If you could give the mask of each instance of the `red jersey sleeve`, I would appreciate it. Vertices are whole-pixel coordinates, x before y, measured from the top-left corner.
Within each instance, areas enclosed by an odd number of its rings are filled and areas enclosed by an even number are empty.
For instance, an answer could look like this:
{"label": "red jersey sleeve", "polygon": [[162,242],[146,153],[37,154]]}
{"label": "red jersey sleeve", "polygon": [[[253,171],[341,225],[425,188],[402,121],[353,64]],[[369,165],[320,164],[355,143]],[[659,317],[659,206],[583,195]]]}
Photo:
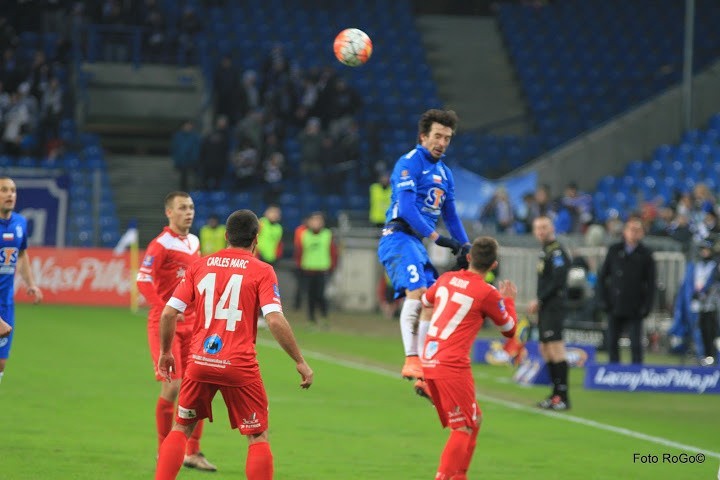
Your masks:
{"label": "red jersey sleeve", "polygon": [[192,304],[195,298],[195,284],[194,280],[196,267],[191,266],[187,271],[184,277],[175,289],[170,299],[167,303],[167,305],[181,312],[185,312],[188,305]]}
{"label": "red jersey sleeve", "polygon": [[261,278],[258,287],[258,296],[260,308],[263,315],[266,315],[273,312],[282,312],[282,308],[277,278],[273,268],[269,267]]}
{"label": "red jersey sleeve", "polygon": [[139,291],[145,298],[150,306],[164,305],[163,299],[158,294],[155,285],[155,280],[157,277],[157,268],[164,263],[166,254],[166,249],[156,241],[152,241],[148,246],[143,260],[138,272],[136,283]]}
{"label": "red jersey sleeve", "polygon": [[496,289],[493,287],[483,301],[482,308],[484,315],[491,318],[494,323],[505,337],[512,338],[515,334],[516,326],[517,322],[514,301],[512,298],[505,298],[504,300]]}
{"label": "red jersey sleeve", "polygon": [[437,288],[440,282],[439,278],[427,291],[422,294],[421,300],[424,306],[429,308],[433,306],[434,304]]}

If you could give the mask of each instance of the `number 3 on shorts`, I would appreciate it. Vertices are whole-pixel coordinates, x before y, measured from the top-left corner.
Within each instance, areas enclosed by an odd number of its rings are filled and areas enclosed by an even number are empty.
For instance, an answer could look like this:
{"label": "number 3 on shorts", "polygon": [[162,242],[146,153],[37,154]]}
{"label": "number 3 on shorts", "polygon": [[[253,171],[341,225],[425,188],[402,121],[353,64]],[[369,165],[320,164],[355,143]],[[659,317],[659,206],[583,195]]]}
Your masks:
{"label": "number 3 on shorts", "polygon": [[409,279],[410,283],[416,283],[420,278],[417,269],[418,268],[414,265],[408,265],[406,270],[410,273],[410,277]]}

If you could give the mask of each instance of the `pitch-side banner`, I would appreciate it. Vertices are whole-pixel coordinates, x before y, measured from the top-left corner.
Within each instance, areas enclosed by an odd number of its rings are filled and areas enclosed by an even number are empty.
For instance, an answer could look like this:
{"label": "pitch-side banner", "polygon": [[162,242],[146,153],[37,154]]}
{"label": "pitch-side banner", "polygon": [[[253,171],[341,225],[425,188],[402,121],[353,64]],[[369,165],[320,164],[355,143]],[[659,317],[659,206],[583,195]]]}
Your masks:
{"label": "pitch-side banner", "polygon": [[[132,281],[129,262],[129,254],[114,255],[112,249],[61,249],[42,247],[31,248],[28,251],[35,280],[44,293],[44,303],[51,304],[98,305],[111,306],[130,306],[130,287]],[[16,277],[16,302],[30,302],[31,298],[26,295],[24,286],[17,272]]]}
{"label": "pitch-side banner", "polygon": [[592,389],[633,392],[638,391],[707,394],[720,394],[720,369],[703,367],[665,366],[610,364],[591,364],[586,366],[585,388]]}
{"label": "pitch-side banner", "polygon": [[537,172],[532,172],[499,180],[490,180],[483,177],[461,167],[453,166],[452,170],[455,181],[455,199],[458,215],[465,220],[477,220],[486,204],[490,201],[499,187],[504,187],[508,194],[511,204],[515,206],[522,205],[524,194],[535,192],[537,185]]}
{"label": "pitch-side banner", "polygon": [[16,210],[28,220],[28,245],[56,246],[60,247],[64,246],[68,206],[68,190],[69,180],[67,176],[62,176],[51,178],[34,178],[16,177],[15,180],[18,192]]}

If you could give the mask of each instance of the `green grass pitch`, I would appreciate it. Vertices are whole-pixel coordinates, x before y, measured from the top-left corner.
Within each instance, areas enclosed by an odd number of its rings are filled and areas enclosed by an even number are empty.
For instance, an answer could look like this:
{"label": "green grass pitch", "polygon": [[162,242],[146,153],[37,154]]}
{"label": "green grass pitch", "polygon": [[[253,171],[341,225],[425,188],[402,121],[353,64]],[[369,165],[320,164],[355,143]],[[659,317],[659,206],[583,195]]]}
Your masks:
{"label": "green grass pitch", "polygon": [[[0,479],[153,479],[156,450],[154,408],[159,388],[153,377],[147,345],[145,318],[122,309],[18,305],[15,342],[0,391]],[[302,392],[291,360],[273,344],[269,333],[261,332],[258,351],[270,401],[270,434],[277,480],[432,479],[448,432],[441,430],[432,406],[411,392],[411,385],[396,376],[402,357],[399,335],[316,330],[299,321],[295,331],[317,376],[311,390]],[[650,479],[717,479],[720,450],[720,398],[716,396],[595,392],[582,390],[582,370],[571,370],[572,412],[544,415],[531,407],[548,389],[522,387],[508,381],[512,371],[504,367],[476,366],[475,373],[484,421],[469,477],[481,479]],[[246,440],[230,429],[220,395],[214,406],[216,422],[206,426],[201,449],[220,469],[215,475],[183,470],[179,479],[217,479],[244,478]],[[685,445],[707,451],[703,464],[663,464],[662,454],[698,453]],[[633,462],[633,454],[659,455],[658,464]],[[357,316],[357,324],[367,320],[366,316]],[[637,438],[639,433],[655,440]]]}

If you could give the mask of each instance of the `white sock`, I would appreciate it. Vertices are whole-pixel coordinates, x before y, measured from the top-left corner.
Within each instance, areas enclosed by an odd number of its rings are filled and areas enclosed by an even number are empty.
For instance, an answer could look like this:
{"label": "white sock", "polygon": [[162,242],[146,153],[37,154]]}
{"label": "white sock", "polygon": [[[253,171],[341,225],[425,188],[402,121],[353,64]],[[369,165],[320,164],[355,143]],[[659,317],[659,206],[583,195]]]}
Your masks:
{"label": "white sock", "polygon": [[415,331],[422,305],[420,300],[406,298],[403,304],[400,315],[400,324],[401,334],[406,356],[414,355],[418,355],[416,334]]}
{"label": "white sock", "polygon": [[417,338],[417,350],[422,354],[423,350],[424,352],[424,347],[426,338],[429,328],[430,324],[430,320],[420,320],[419,322]]}
{"label": "white sock", "polygon": [[0,372],[0,384],[2,381],[2,377],[3,379],[4,372]]}

